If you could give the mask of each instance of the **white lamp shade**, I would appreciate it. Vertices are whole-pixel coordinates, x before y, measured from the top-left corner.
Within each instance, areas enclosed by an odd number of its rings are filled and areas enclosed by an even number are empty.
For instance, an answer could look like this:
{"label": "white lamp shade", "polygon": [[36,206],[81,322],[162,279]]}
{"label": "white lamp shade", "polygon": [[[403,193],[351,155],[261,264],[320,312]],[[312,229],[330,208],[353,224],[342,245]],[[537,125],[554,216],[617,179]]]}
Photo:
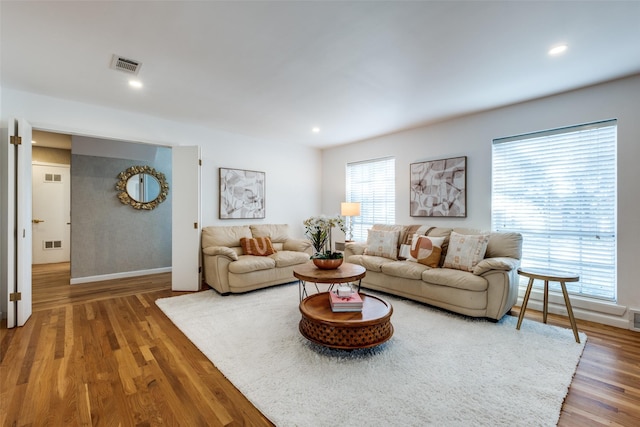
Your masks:
{"label": "white lamp shade", "polygon": [[341,215],[344,216],[359,216],[360,214],[360,202],[342,202],[341,205]]}

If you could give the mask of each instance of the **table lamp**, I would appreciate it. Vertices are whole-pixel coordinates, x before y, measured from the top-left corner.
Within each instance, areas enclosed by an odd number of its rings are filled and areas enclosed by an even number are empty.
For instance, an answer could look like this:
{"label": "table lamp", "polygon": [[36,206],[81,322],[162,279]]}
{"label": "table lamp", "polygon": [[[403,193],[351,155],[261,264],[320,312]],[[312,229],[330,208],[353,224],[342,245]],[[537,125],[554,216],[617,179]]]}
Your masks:
{"label": "table lamp", "polygon": [[347,233],[345,239],[347,241],[352,241],[352,222],[351,217],[360,215],[360,202],[341,202],[341,215],[347,217],[348,222],[347,227]]}

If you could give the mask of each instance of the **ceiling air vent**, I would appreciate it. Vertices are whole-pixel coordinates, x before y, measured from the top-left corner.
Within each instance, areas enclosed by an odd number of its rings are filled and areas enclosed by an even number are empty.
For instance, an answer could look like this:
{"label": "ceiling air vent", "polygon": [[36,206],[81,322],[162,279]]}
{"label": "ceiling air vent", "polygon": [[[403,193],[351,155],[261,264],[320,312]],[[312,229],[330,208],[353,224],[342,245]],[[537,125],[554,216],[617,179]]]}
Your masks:
{"label": "ceiling air vent", "polygon": [[140,62],[117,55],[114,54],[111,63],[110,68],[115,69],[113,70],[118,70],[132,74],[138,74],[141,64]]}

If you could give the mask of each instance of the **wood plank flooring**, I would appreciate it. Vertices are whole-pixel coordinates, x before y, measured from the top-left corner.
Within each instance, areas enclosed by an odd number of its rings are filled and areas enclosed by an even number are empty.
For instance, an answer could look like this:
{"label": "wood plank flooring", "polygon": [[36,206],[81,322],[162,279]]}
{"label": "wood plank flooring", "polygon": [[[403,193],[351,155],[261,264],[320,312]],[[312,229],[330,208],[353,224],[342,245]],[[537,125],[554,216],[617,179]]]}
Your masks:
{"label": "wood plank flooring", "polygon": [[[181,294],[170,291],[170,273],[81,285],[69,285],[68,263],[33,267],[34,314],[24,327],[7,330],[4,323],[0,331],[0,425],[101,426],[141,426],[164,425],[206,426],[268,426],[272,425],[158,309],[154,300]],[[588,340],[560,416],[559,426],[640,426],[640,333],[577,320],[579,329],[588,335]],[[569,328],[567,317],[549,315],[549,323]],[[541,321],[541,313],[528,310],[525,317]],[[517,308],[510,314],[518,316]]]}

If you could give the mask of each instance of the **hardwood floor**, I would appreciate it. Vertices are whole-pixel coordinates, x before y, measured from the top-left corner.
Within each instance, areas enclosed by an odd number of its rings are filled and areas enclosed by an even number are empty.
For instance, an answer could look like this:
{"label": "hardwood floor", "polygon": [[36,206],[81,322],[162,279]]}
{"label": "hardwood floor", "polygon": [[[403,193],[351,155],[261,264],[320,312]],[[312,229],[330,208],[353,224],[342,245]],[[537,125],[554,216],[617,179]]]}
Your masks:
{"label": "hardwood floor", "polygon": [[269,426],[273,425],[241,394],[171,322],[155,305],[155,299],[181,294],[170,290],[170,273],[97,283],[69,286],[68,265],[52,265],[50,269],[37,266],[33,272],[33,315],[24,327],[7,330],[5,324],[1,330],[0,359],[0,376],[2,380],[0,395],[0,425],[99,426],[146,426],[159,425],[210,426]]}
{"label": "hardwood floor", "polygon": [[[24,327],[7,330],[5,324],[0,330],[0,425],[30,425],[105,425],[140,426],[163,425],[213,426],[231,425],[268,426],[272,425],[206,358],[164,315],[154,303],[156,299],[181,294],[170,291],[170,273],[82,285],[69,286],[68,264],[35,267],[33,273],[34,292],[33,315]],[[640,426],[640,333],[578,320],[578,328],[589,337],[560,416],[559,426]],[[549,323],[569,328],[568,318],[550,314]],[[541,321],[541,313],[528,310],[525,317]],[[518,315],[517,307],[511,314]]]}

